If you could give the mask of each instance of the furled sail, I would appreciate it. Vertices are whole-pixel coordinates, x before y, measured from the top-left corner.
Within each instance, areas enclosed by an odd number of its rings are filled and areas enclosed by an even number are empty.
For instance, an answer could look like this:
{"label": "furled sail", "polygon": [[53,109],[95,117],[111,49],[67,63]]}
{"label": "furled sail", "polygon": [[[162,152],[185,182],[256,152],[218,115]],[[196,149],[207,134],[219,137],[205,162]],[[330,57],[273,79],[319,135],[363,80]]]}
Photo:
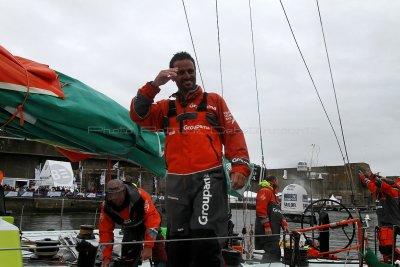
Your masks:
{"label": "furled sail", "polygon": [[116,157],[133,162],[151,171],[160,176],[164,176],[166,171],[163,155],[164,139],[163,133],[143,131],[130,119],[128,110],[103,94],[75,79],[51,69],[46,65],[22,58],[14,56],[0,45],[0,127],[5,131],[10,134],[53,145],[59,148],[61,152],[71,160],[81,160],[92,155],[100,155]]}

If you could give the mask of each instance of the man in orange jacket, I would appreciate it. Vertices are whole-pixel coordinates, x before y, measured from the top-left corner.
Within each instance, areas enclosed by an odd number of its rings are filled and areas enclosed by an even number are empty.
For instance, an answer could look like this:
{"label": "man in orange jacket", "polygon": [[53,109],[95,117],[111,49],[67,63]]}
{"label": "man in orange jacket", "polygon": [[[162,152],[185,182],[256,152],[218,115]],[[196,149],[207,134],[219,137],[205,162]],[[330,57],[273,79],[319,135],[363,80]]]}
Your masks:
{"label": "man in orange jacket", "polygon": [[[157,255],[162,255],[159,250],[163,250],[162,244],[153,240],[156,240],[161,219],[159,214],[153,203],[150,195],[143,190],[133,185],[117,180],[110,180],[106,186],[106,200],[101,206],[101,212],[99,222],[99,227],[100,243],[110,243],[114,242],[114,236],[113,231],[116,224],[121,225],[123,233],[123,242],[136,241],[145,240],[144,245],[140,244],[128,244],[122,246],[121,255],[122,260],[131,264],[128,266],[138,266],[141,260],[151,259],[153,254],[153,250],[157,250]],[[113,245],[105,245],[102,252],[103,256],[102,267],[108,267],[111,261]],[[152,259],[157,263],[166,262],[165,256],[160,259]]]}
{"label": "man in orange jacket", "polygon": [[381,178],[369,171],[365,174],[360,170],[359,175],[360,181],[368,188],[374,198],[379,201],[376,210],[378,222],[378,234],[379,250],[383,257],[384,262],[391,262],[393,250],[394,252],[394,260],[400,260],[400,251],[394,242],[395,236],[399,234],[400,218],[400,178],[398,178],[394,181],[388,180]]}
{"label": "man in orange jacket", "polygon": [[255,231],[255,235],[267,235],[262,237],[255,237],[255,243],[256,249],[263,249],[265,253],[262,260],[264,262],[276,262],[281,260],[281,252],[279,247],[280,233],[280,228],[284,228],[284,231],[288,231],[288,225],[281,212],[279,201],[276,195],[278,186],[277,180],[275,176],[267,176],[266,179],[260,182],[260,189],[257,193],[256,202],[256,212]]}
{"label": "man in orange jacket", "polygon": [[[196,71],[194,59],[187,52],[181,52],[174,55],[171,60],[168,69],[161,71],[153,81],[145,84],[138,92],[131,105],[130,113],[132,120],[144,128],[157,131],[163,130],[166,134],[165,149],[165,158],[168,172],[166,184],[166,207],[168,223],[168,239],[196,238],[205,237],[226,236],[228,225],[228,211],[227,190],[222,165],[223,151],[226,158],[232,162],[232,168],[230,178],[234,189],[243,188],[250,171],[248,167],[249,157],[243,133],[228,108],[223,98],[215,93],[204,92],[202,88],[196,84]],[[167,243],[168,261],[169,265],[174,267],[187,266],[222,266],[220,243],[216,240],[198,241],[173,242]],[[172,79],[178,87],[178,91],[171,96],[175,99],[165,99],[154,103],[154,98],[160,91],[160,87]]]}

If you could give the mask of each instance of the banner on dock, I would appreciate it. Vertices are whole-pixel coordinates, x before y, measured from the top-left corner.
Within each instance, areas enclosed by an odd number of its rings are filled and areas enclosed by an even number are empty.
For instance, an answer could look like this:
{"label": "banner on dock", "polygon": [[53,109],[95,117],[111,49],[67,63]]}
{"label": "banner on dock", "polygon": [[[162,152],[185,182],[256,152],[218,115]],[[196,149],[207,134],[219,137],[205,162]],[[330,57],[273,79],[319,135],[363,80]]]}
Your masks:
{"label": "banner on dock", "polygon": [[301,214],[307,206],[308,204],[308,196],[306,190],[301,186],[297,184],[290,184],[285,187],[282,192],[281,210],[285,213]]}
{"label": "banner on dock", "polygon": [[73,187],[74,178],[72,168],[70,162],[47,160],[44,166],[41,171],[39,178],[41,186],[45,186],[56,187],[60,186],[63,187]]}

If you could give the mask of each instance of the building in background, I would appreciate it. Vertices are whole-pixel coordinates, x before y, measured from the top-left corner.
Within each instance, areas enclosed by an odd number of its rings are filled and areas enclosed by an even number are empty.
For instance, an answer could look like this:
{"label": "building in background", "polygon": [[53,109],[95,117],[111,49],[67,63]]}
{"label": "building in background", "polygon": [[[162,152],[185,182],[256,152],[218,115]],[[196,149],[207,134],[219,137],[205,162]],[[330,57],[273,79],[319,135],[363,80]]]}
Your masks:
{"label": "building in background", "polygon": [[[30,186],[31,182],[38,178],[41,170],[47,160],[62,161],[69,161],[52,146],[35,141],[31,141],[20,138],[10,137],[0,130],[0,168],[4,173],[4,179],[6,183],[11,183],[16,187],[23,187]],[[102,192],[103,186],[101,183],[101,177],[107,169],[107,158],[101,157],[96,157],[80,162],[71,163],[72,168],[78,188],[85,192]],[[111,177],[114,178],[120,177],[129,182],[133,182],[138,183],[139,177],[141,186],[148,192],[152,192],[153,188],[153,174],[146,171],[133,163],[113,158],[111,158],[113,167],[117,163],[117,168],[111,168]]]}
{"label": "building in background", "polygon": [[[291,166],[287,168],[271,169],[267,169],[267,175],[273,175],[278,178],[280,190],[291,184],[298,184],[304,187],[309,194],[312,187],[313,199],[320,199],[324,198],[328,199],[333,195],[345,205],[350,206],[352,193],[350,182],[346,176],[344,166],[317,166],[310,169],[305,162],[299,162],[298,166]],[[0,168],[4,173],[5,180],[12,178],[16,181],[16,185],[23,185],[34,179],[38,174],[38,166],[43,167],[46,160],[66,161],[67,159],[51,146],[37,142],[7,136],[0,130]],[[133,182],[144,188],[148,192],[162,195],[165,191],[165,179],[161,178],[154,179],[154,175],[141,168],[133,163],[116,159],[112,159],[112,178],[120,178],[129,182]],[[95,157],[81,162],[71,163],[75,178],[78,183],[78,188],[85,192],[102,192],[104,186],[101,178],[107,168],[107,158]],[[362,187],[357,178],[356,173],[358,169],[369,169],[369,164],[365,163],[350,163],[354,188],[354,195],[357,206],[369,207],[374,204],[369,193]],[[257,192],[258,187],[258,181],[252,181],[250,191]]]}
{"label": "building in background", "polygon": [[[278,178],[280,191],[281,190],[290,184],[298,184],[305,188],[309,196],[309,201],[312,193],[312,199],[329,199],[333,195],[343,204],[347,206],[351,206],[351,198],[352,194],[351,185],[351,181],[345,174],[346,170],[344,166],[317,166],[310,169],[305,162],[299,162],[298,166],[288,167],[290,168],[268,169],[267,171],[267,175],[273,175]],[[367,191],[360,183],[356,174],[359,169],[365,170],[370,168],[369,164],[365,163],[350,163],[352,182],[354,189],[354,197],[357,206],[369,207],[375,204]],[[257,181],[253,181],[252,186],[252,191],[257,190]]]}

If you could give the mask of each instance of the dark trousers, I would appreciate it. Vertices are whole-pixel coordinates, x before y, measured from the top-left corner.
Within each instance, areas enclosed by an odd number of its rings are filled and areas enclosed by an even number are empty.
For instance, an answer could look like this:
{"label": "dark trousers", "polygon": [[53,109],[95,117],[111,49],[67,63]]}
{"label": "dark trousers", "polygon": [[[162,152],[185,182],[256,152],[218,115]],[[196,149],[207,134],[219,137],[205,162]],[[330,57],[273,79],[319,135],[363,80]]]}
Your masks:
{"label": "dark trousers", "polygon": [[[171,242],[167,243],[166,247],[168,258],[168,262],[167,266],[172,267],[203,267],[201,266],[219,267],[223,266],[223,263],[221,251],[221,246],[217,240],[200,240],[198,241],[187,241]],[[183,238],[192,238],[194,239],[204,237],[212,237],[216,235],[212,233],[207,231],[200,230],[194,232],[190,235]],[[183,237],[173,236],[169,236],[169,239],[179,239]]]}
{"label": "dark trousers", "polygon": [[1,184],[0,186],[0,216],[5,216],[6,214],[5,199],[4,190]]}
{"label": "dark trousers", "polygon": [[[122,245],[121,250],[121,259],[115,261],[113,266],[118,267],[136,267],[141,265],[141,253],[143,245],[139,243],[137,244],[126,244]],[[145,229],[143,223],[137,227],[127,228],[123,228],[123,237],[122,242],[140,241],[144,239],[144,235]]]}
{"label": "dark trousers", "polygon": [[[167,192],[166,203],[168,231],[167,239],[192,239],[208,237],[226,236],[228,227],[228,214],[227,187],[224,175],[221,168],[212,171],[187,175],[168,175],[167,179],[166,194]],[[221,250],[221,245],[224,240],[210,239],[212,240],[197,240],[173,242],[167,242],[168,267],[188,267],[201,266],[218,267],[223,266]]]}
{"label": "dark trousers", "polygon": [[[135,267],[141,265],[141,253],[143,246],[142,244],[128,244],[122,245],[121,256],[121,261],[116,265],[113,266],[124,266]],[[155,267],[160,267],[165,265],[167,258],[165,251],[164,242],[155,242],[152,251],[153,251],[153,255],[152,259]],[[144,235],[145,231],[144,226],[143,228],[135,229],[138,231],[131,230],[127,230],[123,231],[124,233],[122,242],[126,242],[144,240]],[[162,234],[158,234],[156,240],[163,240]]]}
{"label": "dark trousers", "polygon": [[[261,249],[265,251],[262,261],[265,262],[273,262],[280,261],[281,255],[281,251],[279,245],[280,237],[279,235],[275,235],[273,236],[269,236],[255,237],[255,245],[256,249]],[[263,224],[261,218],[257,217],[255,223],[255,235],[265,235],[265,232]],[[273,229],[272,234],[279,234],[280,230]]]}

